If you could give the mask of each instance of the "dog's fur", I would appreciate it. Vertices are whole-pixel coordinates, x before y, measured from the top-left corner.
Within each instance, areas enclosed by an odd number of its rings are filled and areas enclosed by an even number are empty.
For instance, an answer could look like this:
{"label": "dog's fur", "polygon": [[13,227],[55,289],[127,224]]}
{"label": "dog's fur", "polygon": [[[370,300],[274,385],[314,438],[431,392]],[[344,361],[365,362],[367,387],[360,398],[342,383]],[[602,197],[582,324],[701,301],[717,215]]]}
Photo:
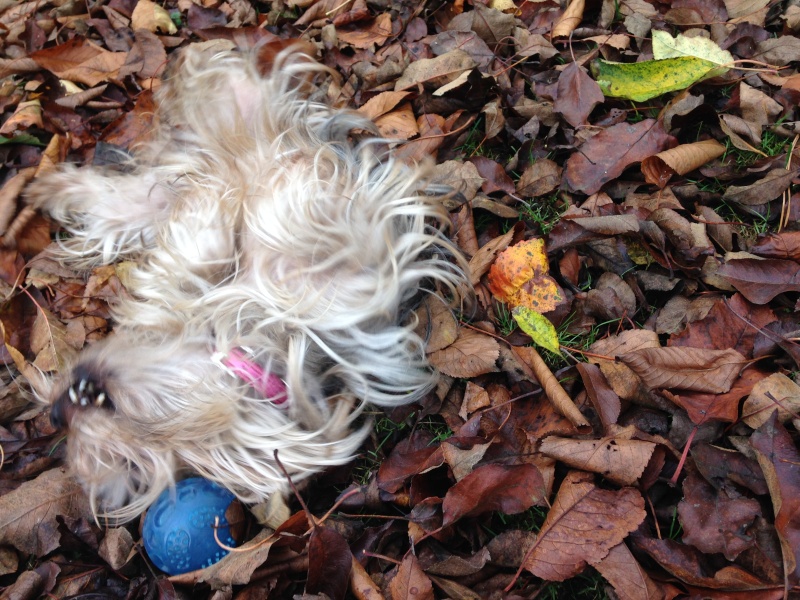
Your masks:
{"label": "dog's fur", "polygon": [[[138,150],[128,173],[66,167],[38,179],[29,188],[27,200],[59,222],[69,235],[60,242],[60,259],[87,269],[125,259],[135,261],[129,284],[130,297],[113,306],[114,334],[84,350],[67,372],[53,380],[48,394],[55,420],[69,427],[68,460],[76,476],[83,482],[97,512],[123,519],[133,518],[188,470],[224,485],[247,503],[286,489],[286,478],[274,462],[274,450],[294,480],[353,458],[368,429],[354,423],[366,402],[385,407],[415,401],[430,390],[436,378],[425,361],[424,343],[401,313],[422,288],[453,300],[464,284],[463,263],[439,229],[448,219],[437,198],[425,194],[425,168],[398,163],[384,155],[376,138],[353,141],[353,132],[373,131],[373,124],[353,111],[343,111],[306,99],[312,80],[327,70],[294,48],[278,53],[269,74],[262,75],[256,53],[189,49],[183,50],[158,94],[158,124],[154,139]],[[233,351],[246,351],[250,361],[283,380],[289,397],[285,403],[274,402],[229,369],[221,358]]]}

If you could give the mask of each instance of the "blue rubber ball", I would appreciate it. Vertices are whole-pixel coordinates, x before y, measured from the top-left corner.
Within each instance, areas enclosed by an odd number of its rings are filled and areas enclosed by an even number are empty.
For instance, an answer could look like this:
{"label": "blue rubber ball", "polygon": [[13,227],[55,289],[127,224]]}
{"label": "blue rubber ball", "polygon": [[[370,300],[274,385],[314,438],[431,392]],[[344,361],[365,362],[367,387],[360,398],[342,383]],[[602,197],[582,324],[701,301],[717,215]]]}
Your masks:
{"label": "blue rubber ball", "polygon": [[219,546],[214,536],[215,517],[220,518],[216,536],[226,546],[232,547],[237,544],[231,536],[225,512],[236,497],[227,490],[207,480],[197,477],[179,481],[173,490],[165,490],[147,511],[144,520],[142,535],[146,552],[155,566],[172,576],[210,566],[226,555],[228,551]]}

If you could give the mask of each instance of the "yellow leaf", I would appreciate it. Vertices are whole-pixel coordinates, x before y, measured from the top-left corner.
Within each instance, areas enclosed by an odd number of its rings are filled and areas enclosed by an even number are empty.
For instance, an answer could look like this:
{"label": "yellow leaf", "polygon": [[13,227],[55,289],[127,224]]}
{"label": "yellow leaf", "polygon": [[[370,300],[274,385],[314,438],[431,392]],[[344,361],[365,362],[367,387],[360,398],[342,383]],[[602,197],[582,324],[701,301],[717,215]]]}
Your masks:
{"label": "yellow leaf", "polygon": [[512,315],[522,331],[531,337],[536,344],[556,354],[560,354],[560,346],[556,330],[550,321],[542,315],[524,306],[518,306],[512,310]]}
{"label": "yellow leaf", "polygon": [[600,59],[593,62],[591,66],[593,75],[605,96],[625,98],[639,102],[645,101],[668,92],[682,90],[703,79],[719,68],[715,63],[693,56],[679,57],[633,63],[620,63],[607,61]]}
{"label": "yellow leaf", "polygon": [[497,299],[512,306],[524,306],[543,313],[554,309],[562,299],[556,281],[547,275],[548,263],[543,239],[534,238],[517,244],[501,252],[490,268],[488,277],[489,289]]}

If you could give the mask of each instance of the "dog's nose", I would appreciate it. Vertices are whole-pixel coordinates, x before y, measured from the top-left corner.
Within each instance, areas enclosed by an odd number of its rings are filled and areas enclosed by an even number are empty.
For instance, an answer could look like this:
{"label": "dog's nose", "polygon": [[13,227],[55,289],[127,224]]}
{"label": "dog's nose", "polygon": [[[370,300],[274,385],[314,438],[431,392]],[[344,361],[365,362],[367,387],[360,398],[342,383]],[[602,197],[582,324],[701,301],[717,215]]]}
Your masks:
{"label": "dog's nose", "polygon": [[97,382],[92,379],[80,376],[56,399],[51,408],[50,420],[53,426],[57,428],[68,427],[75,413],[92,407],[105,408],[111,408],[112,406],[107,394]]}

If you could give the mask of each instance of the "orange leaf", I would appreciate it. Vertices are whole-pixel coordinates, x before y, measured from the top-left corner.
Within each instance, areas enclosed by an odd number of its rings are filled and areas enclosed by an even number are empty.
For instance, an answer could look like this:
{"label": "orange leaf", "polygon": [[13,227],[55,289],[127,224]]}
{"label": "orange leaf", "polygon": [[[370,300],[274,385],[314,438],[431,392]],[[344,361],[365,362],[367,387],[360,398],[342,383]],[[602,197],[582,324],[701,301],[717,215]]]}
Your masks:
{"label": "orange leaf", "polygon": [[489,289],[497,299],[512,306],[525,306],[541,313],[553,310],[562,299],[556,281],[547,275],[548,263],[543,239],[534,238],[519,243],[501,252],[490,269],[488,277]]}

